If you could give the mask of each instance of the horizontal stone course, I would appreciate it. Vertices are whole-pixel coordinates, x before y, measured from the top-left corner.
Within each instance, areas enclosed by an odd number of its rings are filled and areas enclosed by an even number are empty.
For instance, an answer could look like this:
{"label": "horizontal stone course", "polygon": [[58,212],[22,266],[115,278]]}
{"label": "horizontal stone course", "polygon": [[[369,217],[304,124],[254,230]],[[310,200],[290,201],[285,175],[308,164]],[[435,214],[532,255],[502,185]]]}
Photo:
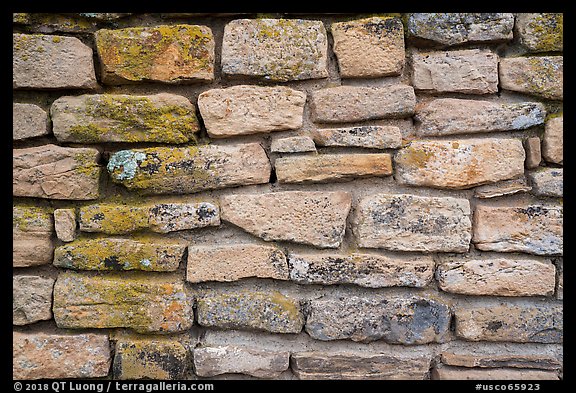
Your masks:
{"label": "horizontal stone course", "polygon": [[395,149],[400,147],[402,143],[402,135],[399,128],[395,126],[359,126],[355,127],[335,128],[315,129],[310,132],[315,143],[321,146],[338,147],[359,147],[381,149]]}

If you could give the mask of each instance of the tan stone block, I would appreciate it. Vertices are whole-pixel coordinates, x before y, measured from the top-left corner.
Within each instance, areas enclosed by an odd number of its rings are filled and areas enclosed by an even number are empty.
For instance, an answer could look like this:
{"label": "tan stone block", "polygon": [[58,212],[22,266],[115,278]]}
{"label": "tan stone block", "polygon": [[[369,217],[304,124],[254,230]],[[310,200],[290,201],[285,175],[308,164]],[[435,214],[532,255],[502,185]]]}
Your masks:
{"label": "tan stone block", "polygon": [[56,233],[58,239],[65,242],[69,242],[73,241],[76,237],[76,226],[77,228],[75,209],[54,209],[54,225]]}
{"label": "tan stone block", "polygon": [[496,183],[483,185],[475,188],[474,191],[474,197],[484,199],[497,197],[507,195],[509,195],[521,192],[526,192],[531,191],[532,187],[528,185],[525,177],[521,178],[501,181]]}
{"label": "tan stone block", "polygon": [[52,317],[52,292],[55,279],[34,275],[13,275],[13,325],[25,325],[44,320],[50,320]]}
{"label": "tan stone block", "polygon": [[431,379],[436,380],[558,380],[559,378],[557,373],[552,371],[536,370],[509,369],[505,368],[491,369],[465,369],[464,368],[444,367],[432,369],[431,375]]}
{"label": "tan stone block", "polygon": [[559,100],[563,99],[563,56],[540,56],[538,57],[525,57],[503,58],[500,61],[499,70],[500,84],[503,89],[527,94],[534,95],[548,99]]}
{"label": "tan stone block", "polygon": [[395,126],[358,126],[356,127],[317,129],[312,130],[311,133],[315,143],[321,146],[348,147],[360,147],[382,149],[395,149],[400,147],[402,143],[402,135],[399,128]]}
{"label": "tan stone block", "polygon": [[563,168],[556,168],[542,167],[527,173],[527,177],[532,187],[532,191],[533,195],[562,198],[563,196]]}
{"label": "tan stone block", "polygon": [[24,103],[13,103],[13,140],[21,140],[50,134],[48,127],[48,115],[43,109],[36,105]]}
{"label": "tan stone block", "polygon": [[546,123],[544,135],[542,143],[542,155],[547,162],[563,165],[563,116],[553,118],[549,119]]}
{"label": "tan stone block", "polygon": [[203,377],[210,377],[222,374],[245,374],[260,378],[273,379],[279,377],[280,373],[288,369],[289,365],[290,352],[286,351],[273,351],[243,346],[229,345],[224,346],[211,346],[196,348],[194,350],[194,364],[196,374]]}
{"label": "tan stone block", "polygon": [[315,142],[310,137],[306,136],[294,136],[290,137],[275,138],[273,137],[270,149],[274,153],[289,153],[312,152],[316,152]]}
{"label": "tan stone block", "polygon": [[563,13],[518,13],[516,17],[516,21],[515,25],[516,33],[519,38],[520,43],[531,52],[540,52],[563,51]]}

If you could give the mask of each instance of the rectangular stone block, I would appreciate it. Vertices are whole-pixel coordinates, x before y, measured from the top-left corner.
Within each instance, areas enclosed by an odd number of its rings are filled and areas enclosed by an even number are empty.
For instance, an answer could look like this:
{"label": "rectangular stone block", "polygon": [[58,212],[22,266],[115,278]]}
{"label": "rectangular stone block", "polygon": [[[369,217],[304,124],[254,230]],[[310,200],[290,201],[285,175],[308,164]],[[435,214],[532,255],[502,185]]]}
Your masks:
{"label": "rectangular stone block", "polygon": [[402,184],[450,189],[465,189],[488,183],[493,183],[514,178],[524,174],[525,152],[522,143],[519,139],[494,139],[429,140],[423,141],[412,141],[410,145],[398,151],[394,157],[396,172],[395,179]]}
{"label": "rectangular stone block", "polygon": [[563,56],[539,56],[537,57],[524,57],[502,58],[499,65],[499,70],[500,84],[503,89],[541,97],[546,99],[559,100],[563,99]]}
{"label": "rectangular stone block", "polygon": [[502,207],[497,207],[478,205],[474,213],[473,235],[472,240],[476,248],[486,251],[513,252],[521,252],[539,255],[561,255],[563,251],[563,210],[561,206],[534,205],[529,205]]}
{"label": "rectangular stone block", "polygon": [[541,196],[563,198],[563,168],[556,168],[542,167],[527,173],[527,177],[532,187],[532,192],[534,195]]}
{"label": "rectangular stone block", "polygon": [[541,148],[542,148],[542,155],[547,162],[563,165],[563,116],[559,116],[551,118],[546,122],[544,135]]}
{"label": "rectangular stone block", "polygon": [[316,147],[314,141],[308,136],[294,136],[292,137],[284,137],[276,138],[272,137],[272,140],[270,148],[272,153],[289,153],[312,152],[316,152]]}
{"label": "rectangular stone block", "polygon": [[563,300],[563,260],[561,257],[556,263],[557,276],[556,291],[556,298],[559,300]]}
{"label": "rectangular stone block", "polygon": [[290,279],[300,284],[319,284],[323,285],[342,284],[355,284],[363,287],[376,288],[396,286],[423,287],[429,284],[433,277],[435,266],[434,260],[430,256],[412,257],[406,257],[400,256],[390,257],[383,255],[363,253],[343,254],[333,253],[329,254],[291,253],[288,259],[288,263],[290,270]]}
{"label": "rectangular stone block", "polygon": [[328,77],[327,64],[327,49],[328,43],[327,36],[323,23],[319,21],[300,19],[235,19],[225,25],[222,46],[222,71],[224,75],[235,76],[239,75],[252,76],[274,81],[285,81],[324,78]]}
{"label": "rectangular stone block", "polygon": [[392,162],[390,154],[382,153],[375,153],[361,154],[350,153],[346,154],[325,154],[302,156],[288,156],[277,158],[275,162],[275,167],[278,183],[328,182],[331,181],[336,181],[375,176],[387,176],[392,175]]}
{"label": "rectangular stone block", "polygon": [[79,208],[79,227],[82,232],[98,232],[108,234],[126,234],[135,231],[145,229],[149,227],[149,207],[136,204],[95,203],[97,204],[86,205]]}
{"label": "rectangular stone block", "polygon": [[34,104],[20,103],[13,103],[13,111],[12,115],[13,123],[13,140],[21,140],[40,136],[49,135],[49,125],[47,113],[40,107]]}
{"label": "rectangular stone block", "polygon": [[134,27],[110,30],[106,29],[98,30],[95,34],[96,47],[100,62],[103,82],[107,84],[123,84],[144,81],[151,81],[167,83],[196,82],[211,82],[214,78],[214,39],[211,29],[205,26],[179,24],[177,25],[163,25],[147,27]]}
{"label": "rectangular stone block", "polygon": [[210,145],[182,147],[180,148],[156,147],[118,151],[110,156],[107,168],[112,181],[121,184],[130,190],[139,190],[145,194],[182,194],[236,186],[267,183],[270,179],[271,167],[266,153],[259,143],[246,143],[231,145]]}
{"label": "rectangular stone block", "polygon": [[468,200],[449,197],[442,198],[434,197],[423,197],[405,194],[375,194],[361,199],[356,209],[356,215],[353,222],[353,232],[360,247],[379,248],[400,251],[446,252],[468,252],[471,236],[470,206]]}
{"label": "rectangular stone block", "polygon": [[311,133],[315,143],[321,146],[348,147],[359,147],[381,149],[395,149],[400,147],[402,143],[402,135],[399,128],[395,126],[358,126],[356,127],[317,129],[313,129]]}
{"label": "rectangular stone block", "polygon": [[48,264],[52,262],[53,250],[54,219],[52,213],[53,209],[47,205],[39,203],[32,204],[13,204],[13,229],[12,233],[13,239],[13,267],[27,267]]}
{"label": "rectangular stone block", "polygon": [[24,34],[14,33],[13,38],[13,89],[23,88],[38,89],[93,89],[98,87],[95,74],[92,49],[83,43],[78,38],[54,35],[32,34]]}
{"label": "rectangular stone block", "polygon": [[76,237],[76,231],[77,225],[76,218],[76,214],[74,209],[54,209],[54,225],[56,233],[58,239],[64,242],[69,242],[73,241]]}
{"label": "rectangular stone block", "polygon": [[407,356],[403,355],[373,354],[349,352],[298,352],[292,354],[291,359],[292,370],[299,379],[306,380],[426,380],[430,365],[431,359],[426,356],[411,355]]}
{"label": "rectangular stone block", "polygon": [[311,245],[321,248],[338,248],[342,241],[344,235],[348,213],[351,207],[351,194],[344,192],[287,191],[264,194],[249,194],[225,195],[220,198],[221,214],[222,220],[229,222],[256,236],[268,241],[288,241]]}
{"label": "rectangular stone block", "polygon": [[244,374],[260,378],[273,379],[278,377],[284,371],[288,369],[289,365],[290,352],[286,351],[279,351],[263,350],[258,348],[252,347],[232,345],[224,346],[212,346],[195,348],[193,351],[194,355],[194,364],[196,375],[203,377],[211,377],[222,374]]}
{"label": "rectangular stone block", "polygon": [[508,257],[493,257],[443,258],[436,271],[436,276],[440,289],[447,292],[470,295],[517,296],[549,296],[554,293],[555,285],[555,268],[553,264],[533,258],[510,256]]}
{"label": "rectangular stone block", "polygon": [[437,93],[446,93],[450,92],[472,94],[489,94],[498,92],[498,56],[490,50],[468,49],[464,50],[429,52],[417,52],[412,55],[412,82],[415,90]]}
{"label": "rectangular stone block", "polygon": [[304,324],[304,316],[301,310],[301,305],[299,300],[284,295],[277,291],[263,292],[243,290],[228,293],[224,292],[214,292],[205,294],[197,300],[197,318],[200,325],[208,327],[215,327],[225,329],[256,330],[277,333],[300,333]]}
{"label": "rectangular stone block", "polygon": [[443,342],[448,333],[451,317],[450,307],[439,301],[419,296],[360,297],[356,296],[332,298],[325,297],[318,300],[311,300],[305,327],[305,331],[314,339],[325,341],[347,339],[354,341],[367,343],[378,340],[382,340],[388,343],[409,345],[436,342]]}
{"label": "rectangular stone block", "polygon": [[377,119],[390,118],[402,118],[412,116],[416,102],[413,86],[399,84],[381,87],[343,86],[326,88],[312,92],[311,107],[313,121],[319,123],[331,123],[354,122]]}
{"label": "rectangular stone block", "polygon": [[186,230],[220,225],[220,211],[218,206],[212,203],[206,202],[200,202],[198,203],[164,203],[154,205],[149,211],[149,221],[150,229],[155,232],[166,233],[174,231]]}
{"label": "rectangular stone block", "polygon": [[224,138],[234,136],[286,130],[294,130],[300,128],[303,123],[303,116],[306,93],[283,86],[262,86],[239,85],[226,88],[208,90],[198,95],[198,106],[208,134],[212,138]]}
{"label": "rectangular stone block", "polygon": [[52,292],[54,283],[54,279],[35,275],[13,275],[13,295],[12,299],[13,305],[13,325],[25,325],[44,320],[50,320],[52,317]]}
{"label": "rectangular stone block", "polygon": [[516,17],[516,23],[515,27],[517,35],[521,44],[531,52],[540,52],[563,51],[563,13],[518,13]]}
{"label": "rectangular stone block", "polygon": [[194,133],[200,130],[194,107],[186,97],[165,93],[160,93],[155,95],[143,96],[120,94],[104,94],[61,97],[54,101],[50,109],[53,126],[53,132],[59,142],[93,143],[110,142],[147,142],[170,143],[183,143],[195,140]]}
{"label": "rectangular stone block", "polygon": [[535,102],[507,103],[496,103],[488,101],[447,98],[440,98],[432,101],[428,104],[416,108],[415,119],[417,123],[416,133],[420,135],[435,136],[503,131],[523,130],[543,123],[546,115],[546,110],[543,104]]}
{"label": "rectangular stone block", "polygon": [[436,380],[512,380],[516,381],[533,380],[558,380],[559,378],[557,373],[553,371],[537,370],[507,369],[509,368],[486,369],[466,368],[447,367],[445,366],[441,368],[437,367],[431,370],[431,379]]}
{"label": "rectangular stone block", "polygon": [[507,195],[509,195],[521,192],[526,192],[531,191],[532,187],[528,185],[525,177],[520,177],[522,178],[501,181],[496,183],[483,185],[475,188],[474,191],[474,197],[484,199],[497,197]]}
{"label": "rectangular stone block", "polygon": [[472,368],[477,367],[490,369],[503,367],[512,368],[558,370],[562,367],[562,363],[557,357],[543,353],[545,348],[538,347],[534,349],[524,349],[525,344],[516,344],[516,346],[507,343],[505,347],[495,347],[491,345],[484,349],[481,347],[467,347],[458,350],[454,349],[441,352],[441,362],[447,365]]}
{"label": "rectangular stone block", "polygon": [[523,141],[526,153],[525,165],[527,169],[532,169],[536,168],[540,165],[541,161],[541,142],[539,137],[530,137]]}
{"label": "rectangular stone block", "polygon": [[563,343],[563,308],[561,302],[538,301],[530,302],[523,301],[507,302],[494,300],[468,304],[459,304],[455,310],[456,336],[462,339],[472,341],[496,341],[525,343],[529,342],[540,343]]}
{"label": "rectangular stone block", "polygon": [[91,148],[78,148],[62,147],[50,144],[40,146],[13,150],[13,196],[20,196],[68,200],[90,200],[99,198],[99,183],[101,168],[97,162],[99,155],[98,150]]}
{"label": "rectangular stone block", "polygon": [[376,77],[399,75],[402,71],[405,60],[404,33],[402,21],[398,18],[373,17],[369,18],[336,23],[332,23],[331,32],[334,39],[334,49],[338,63],[340,74],[343,78]]}
{"label": "rectangular stone block", "polygon": [[107,334],[85,333],[80,334],[63,332],[55,333],[33,332],[22,332],[14,331],[12,344],[13,352],[13,379],[18,380],[51,379],[80,378],[86,379],[90,378],[107,377],[111,362],[110,343]]}
{"label": "rectangular stone block", "polygon": [[140,333],[159,332],[176,332],[188,330],[193,324],[193,300],[179,276],[165,273],[157,275],[137,272],[108,273],[104,275],[70,272],[59,273],[54,289],[53,308],[54,318],[58,327],[66,329],[103,328],[129,328]]}

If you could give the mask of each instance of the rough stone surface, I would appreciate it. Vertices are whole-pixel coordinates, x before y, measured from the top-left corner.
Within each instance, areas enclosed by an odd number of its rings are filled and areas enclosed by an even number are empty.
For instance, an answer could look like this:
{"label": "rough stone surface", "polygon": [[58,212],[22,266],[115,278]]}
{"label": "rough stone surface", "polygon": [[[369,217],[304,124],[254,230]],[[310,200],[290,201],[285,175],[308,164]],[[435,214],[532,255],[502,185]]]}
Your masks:
{"label": "rough stone surface", "polygon": [[284,371],[288,369],[289,363],[290,353],[286,351],[272,351],[249,347],[228,345],[226,346],[214,346],[194,348],[194,361],[195,371],[198,376],[205,377],[210,377],[222,374],[245,374],[260,378],[276,378]]}
{"label": "rough stone surface", "polygon": [[336,23],[331,24],[331,32],[334,39],[334,52],[337,58],[340,74],[344,78],[367,77],[377,77],[399,75],[402,71],[405,60],[404,34],[402,21],[398,18],[391,18],[374,17],[370,18]]}
{"label": "rough stone surface", "polygon": [[64,242],[69,242],[73,241],[76,237],[76,215],[74,209],[54,209],[54,225],[56,233],[58,239]]}
{"label": "rough stone surface", "polygon": [[101,167],[97,164],[98,150],[91,148],[69,148],[50,144],[40,146],[13,150],[13,195],[53,199],[76,200],[84,200],[97,199],[99,195],[99,182]]}
{"label": "rough stone surface", "polygon": [[501,348],[500,353],[490,353],[482,351],[476,352],[464,352],[460,350],[450,350],[441,353],[441,360],[443,364],[454,366],[465,367],[497,368],[501,367],[518,368],[557,370],[561,368],[561,363],[555,357],[544,354],[534,353],[524,353],[520,351],[503,351]]}
{"label": "rough stone surface", "polygon": [[96,47],[100,61],[103,82],[107,84],[122,84],[143,81],[150,81],[172,83],[195,81],[208,82],[214,80],[214,40],[211,29],[207,26],[187,25],[165,25],[149,27],[135,27],[111,30],[106,29],[98,30],[95,34]]}
{"label": "rough stone surface", "polygon": [[51,208],[40,204],[29,205],[19,204],[14,204],[13,207],[13,267],[27,267],[48,264],[52,262],[53,251],[54,247],[52,237],[54,230],[54,221]]}
{"label": "rough stone surface", "polygon": [[557,271],[557,275],[556,294],[556,298],[560,300],[563,300],[563,260],[561,259],[556,263]]}
{"label": "rough stone surface", "polygon": [[558,197],[563,197],[563,168],[540,168],[527,173],[527,177],[532,185],[532,193],[539,196]]}
{"label": "rough stone surface", "polygon": [[13,103],[13,140],[21,140],[50,134],[49,133],[47,113],[37,105],[24,103]]}
{"label": "rough stone surface", "polygon": [[197,300],[197,315],[198,323],[203,326],[228,329],[255,330],[266,331],[274,333],[300,333],[304,324],[304,315],[302,314],[300,301],[284,295],[278,291],[268,292],[258,292],[245,290],[232,293],[216,293],[206,294]]}
{"label": "rough stone surface", "polygon": [[146,379],[163,380],[179,380],[186,379],[186,372],[190,361],[188,349],[181,343],[171,338],[155,337],[145,338],[134,338],[119,340],[116,344],[113,365],[114,378],[122,380]]}
{"label": "rough stone surface", "polygon": [[516,34],[518,35],[520,43],[531,52],[538,52],[563,51],[563,13],[518,13],[516,17]]}
{"label": "rough stone surface", "polygon": [[54,279],[40,276],[28,275],[13,275],[13,325],[25,325],[44,320],[48,320],[52,318],[52,291],[54,283]]}
{"label": "rough stone surface", "polygon": [[53,308],[54,318],[59,328],[111,328],[126,327],[138,332],[175,332],[188,330],[193,325],[193,299],[187,294],[185,284],[179,277],[168,274],[154,275],[150,273],[125,272],[102,275],[94,275],[83,273],[65,272],[59,274],[54,289],[54,304]]}
{"label": "rough stone surface", "polygon": [[259,77],[269,80],[276,81],[302,80],[327,77],[327,48],[328,42],[325,29],[321,21],[297,19],[238,19],[230,22],[225,26],[222,47],[222,71],[224,75],[243,75]]}
{"label": "rough stone surface", "polygon": [[434,100],[423,107],[417,106],[415,118],[418,124],[416,131],[418,135],[433,136],[501,131],[523,130],[544,123],[546,112],[544,105],[536,102],[506,103],[496,103],[488,101],[448,98],[443,98]]}
{"label": "rough stone surface", "polygon": [[390,154],[384,153],[377,153],[361,154],[350,153],[346,154],[325,154],[302,156],[287,156],[276,159],[275,166],[278,183],[327,182],[374,176],[387,176],[392,175],[392,163]]}
{"label": "rough stone surface", "polygon": [[512,179],[524,173],[525,152],[521,140],[517,139],[494,139],[467,139],[414,141],[408,146],[400,150],[395,154],[394,159],[396,170],[395,179],[402,184],[450,189],[464,189],[498,181]]}
{"label": "rough stone surface", "polygon": [[542,155],[547,162],[563,165],[563,116],[560,116],[549,119],[546,123],[544,135],[542,143]]}
{"label": "rough stone surface", "polygon": [[293,373],[300,379],[306,380],[310,379],[315,380],[333,379],[342,380],[421,380],[426,379],[431,359],[425,356],[397,356],[382,354],[371,354],[348,352],[298,352],[291,355]]}
{"label": "rough stone surface", "polygon": [[174,231],[193,229],[220,225],[220,211],[217,205],[207,202],[201,202],[197,203],[169,203],[157,204],[149,210],[149,221],[150,229],[155,232],[166,233]]}
{"label": "rough stone surface", "polygon": [[340,147],[359,147],[381,149],[395,149],[400,147],[402,143],[402,135],[399,128],[395,126],[357,126],[355,127],[316,129],[312,130],[311,133],[315,143],[321,146]]}
{"label": "rough stone surface", "polygon": [[554,293],[555,285],[555,268],[553,264],[536,259],[524,257],[507,256],[509,257],[490,257],[449,258],[443,259],[436,271],[436,276],[440,289],[447,292],[470,295],[517,296],[549,296]]}
{"label": "rough stone surface", "polygon": [[558,380],[559,378],[557,373],[553,371],[512,369],[503,368],[499,369],[486,369],[445,367],[434,368],[431,373],[431,379],[436,380],[523,380]]}
{"label": "rough stone surface", "polygon": [[208,134],[212,138],[223,138],[233,136],[276,131],[297,129],[302,127],[304,106],[306,99],[306,93],[283,86],[266,87],[261,86],[238,85],[222,89],[211,89],[200,94],[198,98],[198,106]]}
{"label": "rough stone surface", "polygon": [[106,142],[141,142],[182,143],[194,141],[194,133],[200,130],[194,107],[186,97],[165,93],[160,93],[155,95],[143,96],[120,94],[107,94],[72,96],[59,97],[51,106],[51,116],[53,123],[53,133],[60,142],[95,143]]}
{"label": "rough stone surface", "polygon": [[485,251],[514,252],[521,252],[539,255],[557,255],[563,253],[563,210],[561,206],[552,206],[534,204],[505,207],[497,207],[478,205],[474,213],[473,237],[472,241],[478,249]]}
{"label": "rough stone surface", "polygon": [[249,277],[270,278],[282,280],[288,280],[288,267],[284,253],[279,249],[273,246],[254,244],[242,244],[220,245],[213,245],[189,246],[186,280],[193,283],[208,281],[234,281]]}
{"label": "rough stone surface", "polygon": [[449,46],[472,42],[487,42],[508,41],[513,39],[514,15],[511,13],[413,13],[408,18],[407,27],[409,36],[415,37],[435,42],[444,45]]}
{"label": "rough stone surface", "polygon": [[36,34],[13,34],[13,88],[50,89],[93,89],[97,87],[97,83],[95,75],[92,49],[84,44],[78,39],[74,37]]}
{"label": "rough stone surface", "polygon": [[506,180],[492,184],[488,184],[478,187],[474,189],[474,197],[484,199],[514,194],[521,192],[526,192],[531,191],[532,187],[528,185],[525,177],[516,179]]}
{"label": "rough stone surface", "polygon": [[533,169],[539,166],[541,161],[541,142],[539,137],[529,137],[524,141],[524,145],[526,152],[526,156],[525,165],[527,169]]}
{"label": "rough stone surface", "polygon": [[498,55],[488,50],[468,49],[462,50],[439,52],[421,52],[412,54],[412,82],[415,90],[419,90],[437,93],[445,93],[450,92],[472,94],[489,94],[498,92]]}
{"label": "rough stone surface", "polygon": [[323,341],[345,339],[362,342],[371,342],[379,339],[394,344],[423,344],[433,342],[443,342],[448,332],[451,318],[450,309],[447,305],[434,300],[419,296],[397,296],[385,298],[372,297],[368,298],[353,296],[336,298],[326,298],[318,300],[311,300],[309,306],[309,313],[306,321],[305,330],[312,338]]}
{"label": "rough stone surface", "polygon": [[500,60],[499,69],[500,84],[503,89],[542,97],[547,99],[558,100],[563,100],[563,56],[542,56],[540,57],[526,57],[504,58]]}
{"label": "rough stone surface", "polygon": [[107,21],[114,20],[126,17],[130,15],[132,15],[132,13],[79,13],[75,15],[90,19],[94,19],[103,21]]}
{"label": "rough stone surface", "polygon": [[562,343],[563,337],[563,311],[561,302],[513,303],[494,301],[488,303],[473,305],[467,304],[459,305],[455,311],[456,334],[459,338],[472,341],[498,341],[521,342],[550,343]]}
{"label": "rough stone surface", "polygon": [[399,84],[381,87],[346,86],[330,87],[312,92],[311,108],[313,121],[320,123],[354,122],[374,119],[410,117],[413,113],[416,102],[413,86]]}
{"label": "rough stone surface", "polygon": [[79,227],[82,232],[98,232],[108,234],[125,234],[147,228],[149,227],[149,207],[135,204],[130,204],[97,203],[79,207]]}
{"label": "rough stone surface", "polygon": [[365,287],[374,288],[397,286],[423,287],[429,284],[433,277],[435,266],[433,259],[429,256],[411,257],[405,257],[401,256],[391,257],[375,254],[360,253],[346,254],[314,254],[294,253],[289,255],[288,262],[290,270],[290,279],[301,284],[320,284],[324,285],[341,284],[354,284]]}
{"label": "rough stone surface", "polygon": [[26,25],[31,23],[31,17],[30,13],[13,13],[13,23],[16,24],[22,24]]}
{"label": "rough stone surface", "polygon": [[60,267],[79,270],[133,270],[156,271],[173,271],[178,268],[186,248],[185,244],[167,240],[148,240],[142,241],[119,238],[102,238],[100,239],[80,239],[56,248],[54,252],[54,265]]}
{"label": "rough stone surface", "polygon": [[351,197],[349,193],[341,192],[288,191],[264,194],[249,194],[227,195],[220,198],[222,220],[229,222],[267,241],[288,241],[307,244],[322,248],[338,248],[344,236],[347,216],[351,206]]}
{"label": "rough stone surface", "polygon": [[316,148],[313,139],[307,136],[292,136],[294,137],[277,138],[273,138],[271,145],[271,152],[276,153],[288,153],[311,152],[316,152]]}
{"label": "rough stone surface", "polygon": [[449,197],[442,198],[434,197],[423,197],[405,194],[375,194],[361,199],[357,205],[353,228],[359,247],[380,248],[403,251],[446,252],[468,252],[471,235],[470,206],[468,200]]}
{"label": "rough stone surface", "polygon": [[244,185],[268,183],[270,177],[271,169],[266,153],[260,144],[256,143],[241,144],[221,146],[215,145],[192,146],[179,148],[157,147],[118,151],[111,156],[107,166],[108,171],[113,181],[121,184],[131,190],[140,190],[146,194],[157,194],[174,193],[179,194]]}
{"label": "rough stone surface", "polygon": [[108,373],[111,363],[110,344],[107,334],[84,333],[80,334],[67,333],[63,332],[57,333],[44,333],[22,332],[14,331],[12,344],[13,352],[13,375],[14,380],[81,378],[90,378],[105,377]]}

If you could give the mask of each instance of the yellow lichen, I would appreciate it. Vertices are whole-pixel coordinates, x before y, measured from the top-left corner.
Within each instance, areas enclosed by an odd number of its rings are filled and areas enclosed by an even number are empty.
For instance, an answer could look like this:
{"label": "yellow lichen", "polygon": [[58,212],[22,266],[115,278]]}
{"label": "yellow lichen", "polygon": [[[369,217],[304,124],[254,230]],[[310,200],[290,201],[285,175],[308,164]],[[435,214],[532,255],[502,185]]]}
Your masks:
{"label": "yellow lichen", "polygon": [[145,206],[123,205],[102,203],[80,207],[80,215],[81,227],[89,228],[90,231],[94,230],[108,234],[124,234],[146,228],[148,227],[149,210],[150,206]]}
{"label": "yellow lichen", "polygon": [[540,13],[528,22],[529,31],[531,34],[531,39],[535,41],[530,45],[532,50],[543,51],[556,51],[562,49],[563,35],[563,13]]}
{"label": "yellow lichen", "polygon": [[434,153],[428,150],[425,146],[421,146],[417,148],[412,144],[400,151],[399,160],[405,165],[411,166],[419,168],[427,166],[428,161],[434,157]]}
{"label": "yellow lichen", "polygon": [[53,208],[49,206],[41,206],[30,204],[19,204],[13,206],[13,229],[25,232],[51,232],[53,227]]}

